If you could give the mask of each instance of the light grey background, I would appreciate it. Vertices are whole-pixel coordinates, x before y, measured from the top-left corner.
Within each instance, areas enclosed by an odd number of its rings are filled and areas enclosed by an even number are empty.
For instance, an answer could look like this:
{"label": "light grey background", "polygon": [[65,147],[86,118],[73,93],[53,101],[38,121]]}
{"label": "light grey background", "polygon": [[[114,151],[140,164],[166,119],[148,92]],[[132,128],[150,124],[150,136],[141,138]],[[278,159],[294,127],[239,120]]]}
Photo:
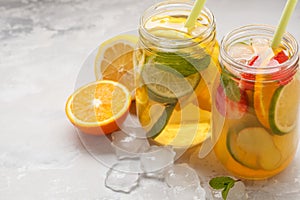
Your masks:
{"label": "light grey background", "polygon": [[[138,25],[138,20],[144,9],[158,1],[154,0],[0,0],[0,199],[138,199],[158,199],[165,186],[160,183],[148,182],[130,195],[114,193],[104,187],[104,179],[107,168],[95,160],[83,147],[74,129],[65,116],[64,108],[67,98],[73,91],[77,76],[84,61],[91,51],[104,40],[120,33],[136,29]],[[260,23],[276,25],[285,4],[285,0],[207,0],[207,6],[214,12],[217,22],[218,39],[220,40],[224,34],[236,27],[250,23]],[[275,194],[285,192],[275,187],[291,190],[290,199],[300,199],[300,175],[296,176],[300,171],[299,154],[297,158],[284,173],[268,182],[254,183],[260,187],[271,187]],[[298,5],[287,29],[300,41],[300,9]],[[271,195],[266,195],[265,199],[271,199]],[[281,184],[273,185],[279,181]]]}

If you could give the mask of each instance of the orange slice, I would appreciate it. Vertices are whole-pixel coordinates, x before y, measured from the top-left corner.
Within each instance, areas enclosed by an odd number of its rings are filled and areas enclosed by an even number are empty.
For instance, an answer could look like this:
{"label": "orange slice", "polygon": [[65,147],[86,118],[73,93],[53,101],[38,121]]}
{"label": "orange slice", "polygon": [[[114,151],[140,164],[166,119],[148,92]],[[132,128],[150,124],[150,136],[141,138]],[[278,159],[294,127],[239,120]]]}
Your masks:
{"label": "orange slice", "polygon": [[132,92],[135,89],[134,84],[133,59],[134,51],[136,44],[138,40],[137,36],[131,35],[119,35],[108,40],[104,42],[99,46],[97,55],[95,61],[94,66],[94,70],[97,81],[102,79],[107,80],[111,80],[122,83],[124,85]]}
{"label": "orange slice", "polygon": [[254,107],[257,117],[260,122],[265,128],[270,129],[269,118],[269,110],[271,103],[272,98],[275,92],[278,87],[278,83],[264,83],[266,84],[261,83],[261,80],[263,80],[263,77],[257,75],[256,77],[257,81],[255,84],[254,95]]}
{"label": "orange slice", "polygon": [[66,114],[72,124],[73,124],[83,132],[86,133],[96,135],[108,134],[118,129],[119,125],[124,121],[128,113],[131,101],[131,97],[130,93],[126,87],[119,83],[113,81],[105,80],[90,83],[80,88],[71,95],[68,99],[66,105]]}

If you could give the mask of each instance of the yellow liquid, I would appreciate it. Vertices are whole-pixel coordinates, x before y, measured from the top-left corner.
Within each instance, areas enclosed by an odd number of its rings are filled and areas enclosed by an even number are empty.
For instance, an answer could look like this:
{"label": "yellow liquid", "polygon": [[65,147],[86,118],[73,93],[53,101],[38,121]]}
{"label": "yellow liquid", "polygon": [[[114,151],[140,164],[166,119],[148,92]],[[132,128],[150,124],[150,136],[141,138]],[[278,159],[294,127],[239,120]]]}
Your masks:
{"label": "yellow liquid", "polygon": [[[298,141],[298,132],[297,127],[286,133],[279,134],[272,131],[270,118],[271,112],[271,106],[275,92],[283,86],[278,82],[267,83],[257,81],[265,77],[262,75],[256,75],[256,82],[249,84],[253,84],[253,88],[245,89],[247,100],[247,110],[240,119],[233,119],[233,117],[224,116],[218,109],[216,103],[213,104],[213,110],[214,118],[219,119],[223,119],[224,124],[218,124],[220,132],[214,133],[214,137],[216,142],[214,149],[217,158],[229,171],[242,178],[256,180],[269,178],[283,171],[290,163],[293,159],[297,149]],[[297,100],[299,97],[300,90],[296,91],[295,89],[292,93],[287,95],[290,103],[286,106],[290,113],[294,113],[298,103]],[[249,136],[247,141],[240,142],[239,138],[244,132],[244,130],[251,130],[251,139]],[[299,79],[296,74],[291,81],[293,81],[299,84]],[[259,138],[256,130],[263,130],[263,132],[267,134],[262,134]],[[218,91],[215,90],[217,92],[212,95],[217,96]],[[216,82],[216,86],[220,84],[220,82]]]}
{"label": "yellow liquid", "polygon": [[[264,169],[260,164],[260,158],[256,155],[237,158],[234,157],[228,145],[228,138],[231,131],[239,131],[244,128],[251,127],[262,127],[262,126],[254,115],[248,112],[243,118],[238,120],[234,120],[226,119],[225,122],[224,127],[214,148],[215,153],[220,162],[230,171],[236,175],[243,178],[256,180],[263,179],[274,176],[286,168],[293,159],[297,149],[298,135],[296,130],[282,136],[277,135],[273,134],[271,137],[275,148],[278,155],[279,159],[278,163],[269,169]],[[260,153],[267,157],[274,157],[273,151],[265,151]],[[220,115],[219,112],[215,114]]]}
{"label": "yellow liquid", "polygon": [[[136,100],[138,117],[142,126],[149,132],[153,131],[153,127],[160,123],[162,130],[154,131],[155,137],[152,137],[153,141],[160,145],[171,145],[178,148],[189,147],[199,144],[205,140],[211,134],[211,104],[210,87],[217,72],[216,62],[218,58],[218,45],[214,37],[213,40],[208,41],[199,44],[190,48],[179,49],[175,52],[183,53],[190,52],[197,52],[197,49],[203,49],[211,58],[210,63],[207,68],[202,71],[198,71],[190,76],[177,78],[180,83],[183,78],[183,85],[190,84],[191,92],[181,92],[177,99],[171,97],[171,104],[167,94],[162,93],[158,93],[158,97],[153,98],[153,95],[149,94],[150,87],[146,86],[142,73],[147,70],[146,68],[153,67],[154,63],[151,63],[152,56],[163,52],[155,48],[140,48],[140,55],[136,59],[139,64],[139,71],[137,75],[137,82],[139,86],[136,91]],[[151,19],[146,22],[145,26],[149,32],[161,38],[174,39],[188,39],[193,38],[194,41],[203,39],[195,36],[205,30],[208,22],[202,19],[192,30],[187,30],[184,26],[186,19],[186,15],[178,16],[159,16]],[[161,83],[168,85],[168,78],[165,78]],[[168,61],[163,65],[168,68]],[[192,77],[196,77],[200,80],[195,81]],[[156,80],[161,74],[157,73]],[[152,91],[156,96],[157,91]],[[162,60],[168,60],[168,56]],[[193,55],[197,59],[197,54]],[[170,111],[166,111],[168,106]],[[159,91],[159,86],[157,86]]]}

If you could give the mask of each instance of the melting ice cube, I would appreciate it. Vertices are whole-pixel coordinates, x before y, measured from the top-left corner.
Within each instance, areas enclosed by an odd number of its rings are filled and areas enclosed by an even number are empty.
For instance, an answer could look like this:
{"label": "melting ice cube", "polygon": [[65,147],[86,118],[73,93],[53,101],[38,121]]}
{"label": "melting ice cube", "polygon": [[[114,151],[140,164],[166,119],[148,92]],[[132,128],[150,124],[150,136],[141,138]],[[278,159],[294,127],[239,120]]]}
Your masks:
{"label": "melting ice cube", "polygon": [[141,171],[139,169],[140,163],[137,161],[131,160],[127,160],[125,161],[121,161],[118,163],[112,166],[108,172],[105,181],[105,186],[115,191],[128,193],[132,191],[134,188],[138,186],[139,182],[140,174],[137,172]]}
{"label": "melting ice cube", "polygon": [[230,190],[227,197],[228,200],[242,200],[247,199],[246,189],[244,183],[241,181],[237,181],[239,182],[235,182],[234,187],[230,189]]}
{"label": "melting ice cube", "polygon": [[253,38],[251,41],[252,46],[255,51],[257,54],[261,54],[261,53],[266,51],[270,46],[270,41],[268,39],[262,38]]}
{"label": "melting ice cube", "polygon": [[204,189],[200,186],[200,181],[197,174],[195,170],[190,167],[186,164],[178,164],[170,167],[170,168],[167,172],[165,177],[165,181],[170,188],[169,197],[174,200],[178,199],[182,200],[197,199],[204,200],[206,195],[206,193]]}
{"label": "melting ice cube", "polygon": [[252,46],[248,44],[240,42],[229,47],[228,52],[230,56],[236,60],[241,61],[239,62],[245,63],[246,61],[251,59],[255,54],[255,52]]}
{"label": "melting ice cube", "polygon": [[125,133],[122,131],[117,131],[112,134],[112,142],[111,144],[114,149],[116,154],[119,159],[130,158],[136,158],[140,156],[140,154],[144,152],[149,149],[150,146],[147,139],[143,138],[137,138],[135,134],[129,134]]}
{"label": "melting ice cube", "polygon": [[125,133],[129,135],[131,135],[137,138],[142,139],[147,139],[146,131],[141,127],[137,126],[123,126],[121,130]]}
{"label": "melting ice cube", "polygon": [[173,165],[167,172],[165,178],[166,183],[171,187],[181,186],[196,185],[200,185],[200,182],[197,174],[195,170],[184,163],[185,164],[181,164]]}
{"label": "melting ice cube", "polygon": [[161,147],[155,146],[151,146],[149,150],[141,155],[140,157],[141,165],[142,170],[146,173],[146,175],[152,176],[156,176],[158,174],[162,175],[167,168],[168,167],[169,167],[174,163],[174,159],[176,154],[171,147],[167,146]]}

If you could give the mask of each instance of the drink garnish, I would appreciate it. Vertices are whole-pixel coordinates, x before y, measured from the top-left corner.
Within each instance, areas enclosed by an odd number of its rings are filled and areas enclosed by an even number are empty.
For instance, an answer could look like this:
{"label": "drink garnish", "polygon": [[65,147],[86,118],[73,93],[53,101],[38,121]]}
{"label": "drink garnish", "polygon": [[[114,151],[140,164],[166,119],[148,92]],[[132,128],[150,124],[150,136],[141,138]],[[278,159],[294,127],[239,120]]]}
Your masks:
{"label": "drink garnish", "polygon": [[223,176],[221,177],[217,177],[213,178],[209,181],[209,185],[214,189],[218,190],[223,189],[222,192],[222,196],[224,200],[228,199],[227,198],[228,193],[230,189],[234,186],[235,182],[237,182],[241,180],[236,180],[230,177]]}
{"label": "drink garnish", "polygon": [[289,57],[283,52],[285,51],[280,51],[280,52],[272,58],[277,61],[278,61],[279,64],[283,63],[289,59]]}

